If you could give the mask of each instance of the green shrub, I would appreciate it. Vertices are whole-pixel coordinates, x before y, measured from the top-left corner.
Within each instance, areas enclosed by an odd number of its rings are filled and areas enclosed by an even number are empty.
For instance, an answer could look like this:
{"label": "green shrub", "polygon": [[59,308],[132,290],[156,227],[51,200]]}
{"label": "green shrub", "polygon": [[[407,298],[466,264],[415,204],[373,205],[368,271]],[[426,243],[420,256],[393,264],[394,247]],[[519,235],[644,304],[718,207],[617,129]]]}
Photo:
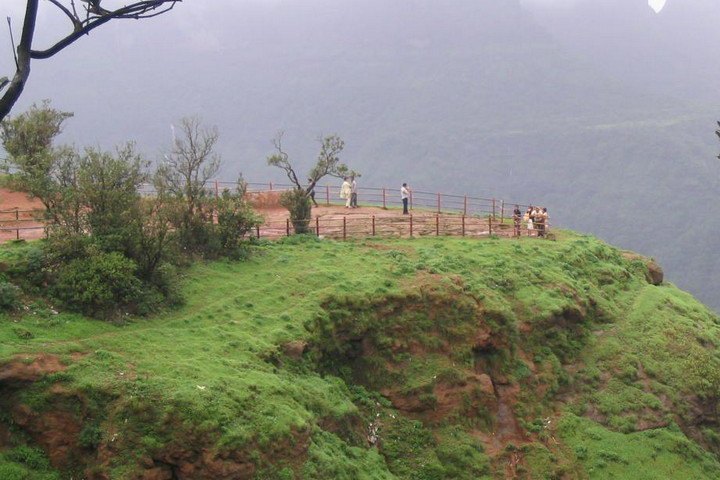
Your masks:
{"label": "green shrub", "polygon": [[305,191],[300,189],[292,189],[282,193],[280,197],[280,204],[290,212],[290,220],[293,225],[294,232],[297,234],[308,233],[310,229],[309,226],[311,219],[311,203]]}
{"label": "green shrub", "polygon": [[4,480],[27,480],[29,477],[27,470],[23,468],[18,465],[12,464],[7,464],[3,465],[0,465],[0,477]]}
{"label": "green shrub", "polygon": [[110,253],[97,252],[84,258],[74,260],[60,267],[54,288],[54,295],[70,308],[92,316],[107,318],[121,314],[123,310],[135,310],[137,306],[137,299],[142,295],[142,283],[135,275],[137,267],[133,261],[116,252]]}
{"label": "green shrub", "polygon": [[178,275],[177,268],[171,264],[163,263],[155,270],[147,281],[158,293],[162,295],[164,304],[170,306],[177,306],[183,304],[183,296],[178,284]]}
{"label": "green shrub", "polygon": [[11,283],[4,281],[0,280],[0,309],[5,310],[9,310],[17,308],[19,305],[19,301],[20,289],[16,286]]}
{"label": "green shrub", "polygon": [[260,217],[254,212],[249,204],[245,199],[244,191],[244,187],[240,187],[234,192],[227,190],[223,191],[220,197],[217,201],[217,219],[216,232],[219,238],[220,244],[226,255],[234,256],[242,256],[242,242],[247,234],[252,232],[253,229],[261,223]]}
{"label": "green shrub", "polygon": [[6,455],[8,459],[36,470],[42,470],[50,468],[49,461],[42,450],[23,445],[15,448],[7,453]]}
{"label": "green shrub", "polygon": [[32,248],[25,253],[21,260],[12,263],[8,270],[8,275],[26,291],[34,290],[45,286],[47,282],[47,255],[43,248]]}
{"label": "green shrub", "polygon": [[97,424],[86,424],[80,434],[79,441],[80,445],[85,448],[89,449],[93,449],[97,447],[100,443],[102,439],[102,432]]}

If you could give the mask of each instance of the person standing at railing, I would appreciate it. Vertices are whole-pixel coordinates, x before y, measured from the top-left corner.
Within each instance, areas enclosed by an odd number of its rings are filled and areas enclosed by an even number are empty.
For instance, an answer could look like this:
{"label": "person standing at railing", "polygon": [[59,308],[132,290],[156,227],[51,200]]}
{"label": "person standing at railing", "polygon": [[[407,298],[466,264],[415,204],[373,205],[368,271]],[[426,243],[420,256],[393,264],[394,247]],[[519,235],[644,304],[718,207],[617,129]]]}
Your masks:
{"label": "person standing at railing", "polygon": [[401,192],[401,198],[403,205],[403,214],[409,214],[408,207],[409,195],[410,197],[410,191],[407,185],[407,183],[403,183],[401,189],[400,194]]}
{"label": "person standing at railing", "polygon": [[529,206],[523,218],[523,219],[526,223],[527,224],[528,236],[532,236],[533,224],[533,207]]}
{"label": "person standing at railing", "polygon": [[308,182],[310,186],[312,186],[311,190],[309,192],[309,196],[311,200],[315,207],[319,206],[315,199],[315,186],[312,179],[308,179]]}
{"label": "person standing at railing", "polygon": [[547,208],[543,207],[542,209],[538,209],[538,211],[535,216],[535,222],[537,225],[538,237],[546,237],[546,224],[548,217]]}
{"label": "person standing at railing", "polygon": [[540,234],[540,225],[541,219],[540,212],[540,208],[536,206],[533,209],[531,216],[533,223],[533,230],[537,232],[536,235],[539,236]]}
{"label": "person standing at railing", "polygon": [[351,177],[351,196],[350,207],[352,208],[356,208],[358,207],[357,200],[357,183],[354,175],[352,176]]}
{"label": "person standing at railing", "polygon": [[516,204],[513,212],[514,232],[514,236],[519,237],[521,233],[521,226],[522,214],[519,208],[519,205]]}
{"label": "person standing at railing", "polygon": [[346,208],[350,208],[351,198],[351,185],[349,181],[348,182],[348,177],[344,177],[340,192],[340,198],[346,200],[346,205],[345,203]]}

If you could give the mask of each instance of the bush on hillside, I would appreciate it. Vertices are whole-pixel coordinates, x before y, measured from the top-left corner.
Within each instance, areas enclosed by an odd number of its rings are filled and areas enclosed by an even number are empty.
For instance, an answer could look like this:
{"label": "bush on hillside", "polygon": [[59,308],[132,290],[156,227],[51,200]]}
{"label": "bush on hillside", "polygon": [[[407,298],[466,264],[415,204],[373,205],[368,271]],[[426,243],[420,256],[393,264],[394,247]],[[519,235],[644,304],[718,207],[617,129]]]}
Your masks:
{"label": "bush on hillside", "polygon": [[252,230],[261,224],[261,219],[253,210],[245,198],[245,189],[243,184],[240,184],[237,190],[233,192],[227,190],[223,191],[220,197],[217,201],[217,224],[215,230],[224,253],[234,258],[238,258],[241,251],[242,243],[248,234],[252,234]]}
{"label": "bush on hillside", "polygon": [[5,310],[10,310],[14,309],[18,307],[20,302],[19,301],[20,289],[16,286],[9,282],[0,280],[0,309]]}
{"label": "bush on hillside", "polygon": [[47,256],[45,252],[42,248],[33,248],[27,252],[21,261],[16,262],[9,267],[8,273],[12,278],[14,282],[22,286],[24,291],[36,291],[47,284]]}
{"label": "bush on hillside", "polygon": [[95,252],[86,257],[73,260],[59,268],[53,291],[54,295],[69,308],[91,316],[106,318],[116,317],[125,312],[137,310],[138,299],[143,295],[142,283],[135,275],[138,266],[131,260],[116,252],[109,253]]}

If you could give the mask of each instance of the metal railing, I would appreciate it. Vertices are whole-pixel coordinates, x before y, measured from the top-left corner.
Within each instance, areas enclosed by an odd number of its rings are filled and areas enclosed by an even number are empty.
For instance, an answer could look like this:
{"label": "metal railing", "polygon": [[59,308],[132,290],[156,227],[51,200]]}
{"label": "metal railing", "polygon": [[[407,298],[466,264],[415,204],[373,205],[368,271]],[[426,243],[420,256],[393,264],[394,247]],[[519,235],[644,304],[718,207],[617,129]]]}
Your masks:
{"label": "metal railing", "polygon": [[[390,189],[383,187],[358,187],[358,202],[361,207],[375,207],[388,211],[381,214],[358,214],[338,216],[314,215],[306,229],[315,235],[333,238],[346,238],[364,236],[418,236],[429,235],[490,236],[494,235],[515,236],[544,236],[549,230],[550,224],[546,221],[542,230],[537,228],[529,229],[521,219],[520,228],[515,228],[512,211],[517,204],[523,213],[528,205],[505,202],[498,199],[415,190],[411,190],[409,196],[409,215],[401,215],[402,203],[399,189]],[[21,210],[17,209],[0,210],[0,242],[15,239],[37,239],[47,235],[47,228],[43,220],[44,210]],[[280,208],[279,197],[282,192],[294,188],[293,184],[269,183],[247,183],[247,190],[250,200],[261,213],[269,209]],[[295,230],[289,218],[281,220],[267,219],[253,232],[256,238],[276,238],[292,234]],[[315,201],[321,206],[343,206],[346,201],[339,196],[340,186],[326,184],[315,186]],[[218,196],[224,189],[234,189],[238,183],[214,180],[208,183],[208,194]],[[154,192],[152,185],[143,185],[140,189],[141,194],[151,196]]]}

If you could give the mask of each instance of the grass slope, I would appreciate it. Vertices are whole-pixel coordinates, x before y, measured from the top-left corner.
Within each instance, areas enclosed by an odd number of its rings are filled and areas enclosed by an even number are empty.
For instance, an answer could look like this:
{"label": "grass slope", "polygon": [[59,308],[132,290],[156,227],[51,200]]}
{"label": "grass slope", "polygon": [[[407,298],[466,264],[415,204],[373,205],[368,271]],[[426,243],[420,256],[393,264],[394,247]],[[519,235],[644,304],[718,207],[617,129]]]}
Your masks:
{"label": "grass slope", "polygon": [[[144,478],[151,471],[183,478],[307,478],[387,479],[498,478],[717,478],[720,474],[716,411],[720,370],[718,319],[689,296],[669,285],[655,286],[646,282],[647,265],[593,238],[562,232],[557,242],[457,239],[372,240],[342,243],[296,238],[259,246],[253,258],[245,263],[221,262],[193,265],[182,280],[187,301],[182,308],[148,319],[130,319],[125,325],[110,325],[63,312],[56,315],[44,300],[29,301],[26,311],[0,319],[0,370],[34,363],[38,355],[57,356],[65,367],[33,381],[0,374],[0,478],[37,479],[65,478],[75,473],[91,478]],[[1,261],[9,265],[27,258],[33,245],[3,246]],[[40,430],[62,417],[66,427],[65,450]],[[372,446],[367,438],[375,432],[379,440]]]}

